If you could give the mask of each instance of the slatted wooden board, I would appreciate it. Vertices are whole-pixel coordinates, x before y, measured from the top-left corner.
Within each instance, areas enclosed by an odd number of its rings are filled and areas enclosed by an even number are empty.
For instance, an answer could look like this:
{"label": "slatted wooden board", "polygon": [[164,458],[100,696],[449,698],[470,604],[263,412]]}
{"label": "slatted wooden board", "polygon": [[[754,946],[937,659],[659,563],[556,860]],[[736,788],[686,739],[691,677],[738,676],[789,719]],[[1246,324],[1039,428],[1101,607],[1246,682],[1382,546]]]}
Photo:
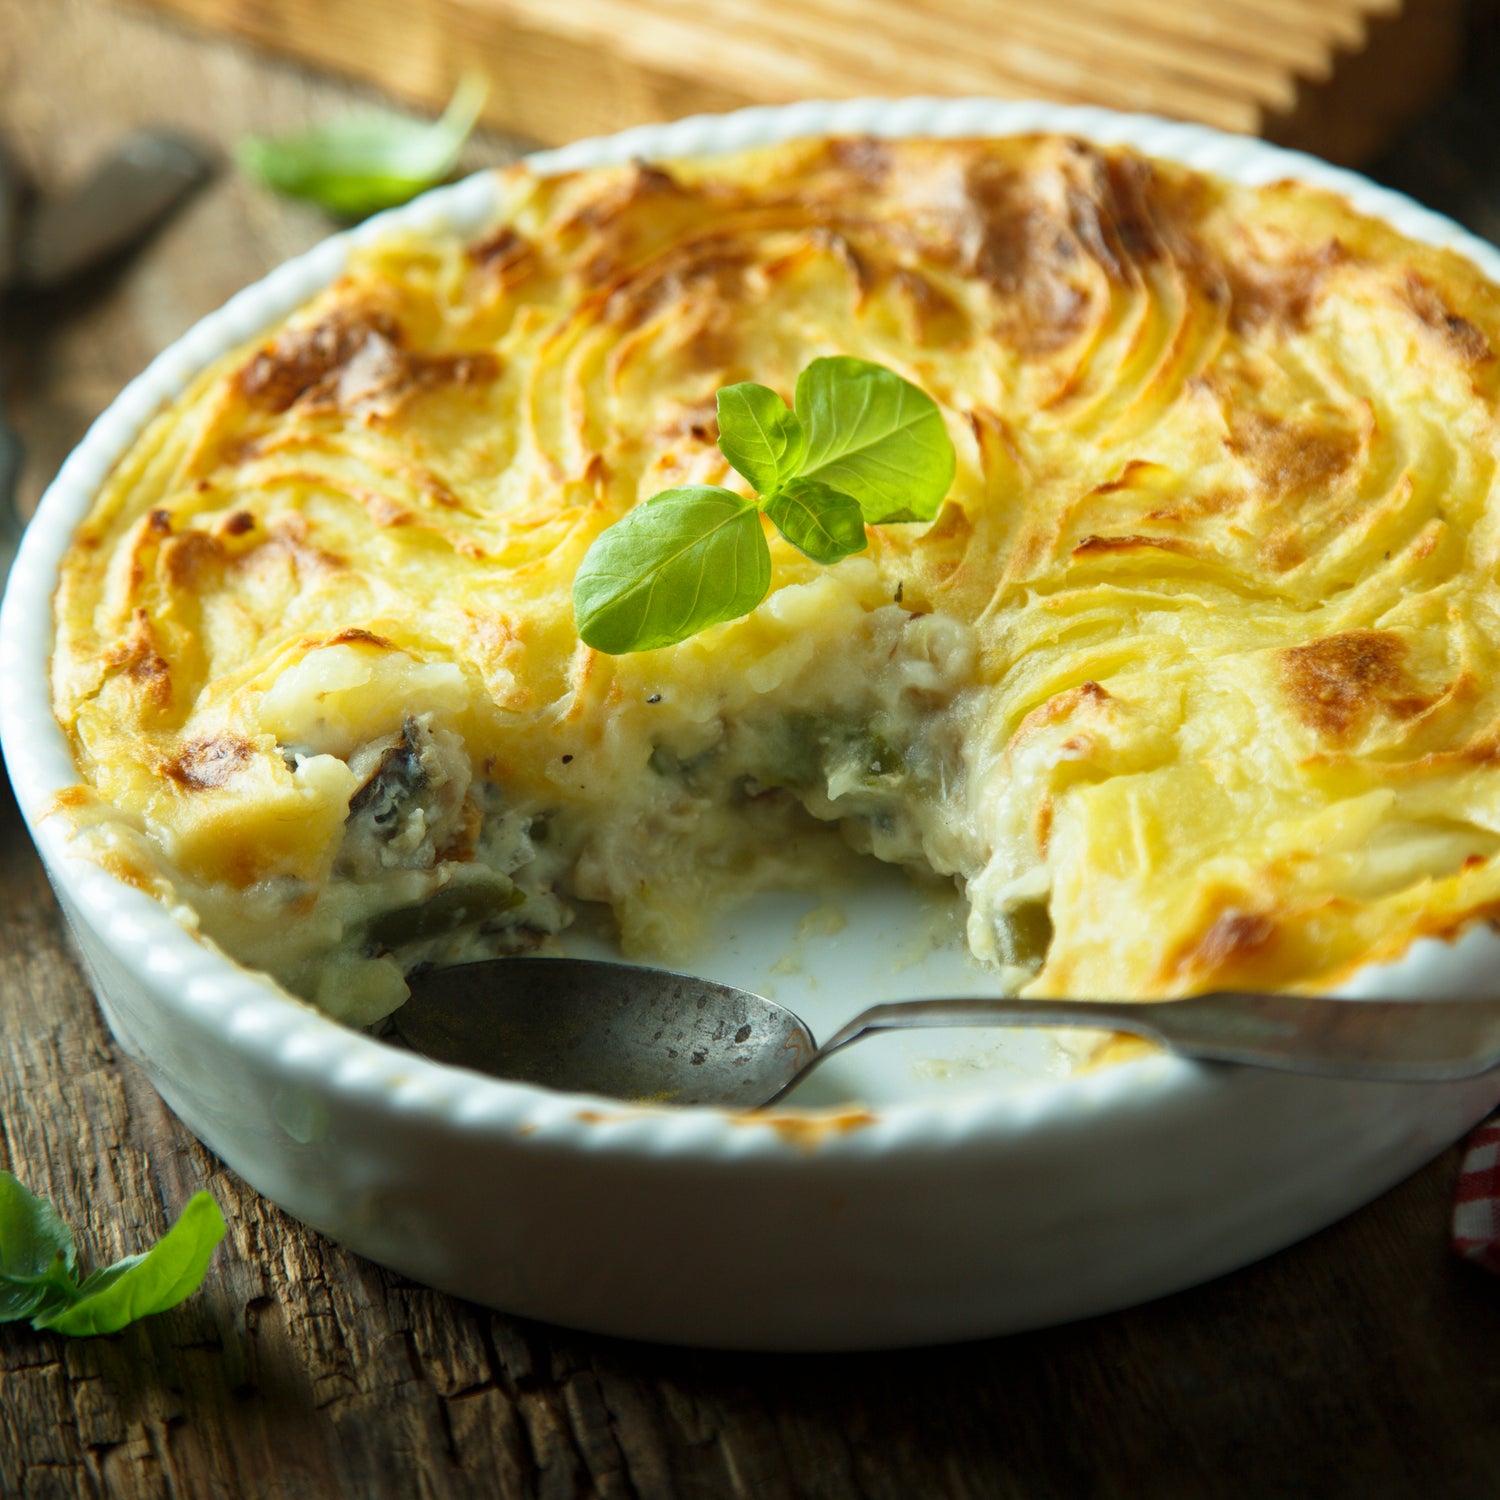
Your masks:
{"label": "slatted wooden board", "polygon": [[1462,0],[899,0],[145,0],[189,19],[379,84],[405,99],[430,105],[445,100],[459,74],[477,66],[492,77],[489,122],[549,144],[694,112],[805,98],[930,94],[1049,98],[1164,114],[1264,136],[1347,163],[1366,159],[1439,95],[1453,75],[1460,49]]}

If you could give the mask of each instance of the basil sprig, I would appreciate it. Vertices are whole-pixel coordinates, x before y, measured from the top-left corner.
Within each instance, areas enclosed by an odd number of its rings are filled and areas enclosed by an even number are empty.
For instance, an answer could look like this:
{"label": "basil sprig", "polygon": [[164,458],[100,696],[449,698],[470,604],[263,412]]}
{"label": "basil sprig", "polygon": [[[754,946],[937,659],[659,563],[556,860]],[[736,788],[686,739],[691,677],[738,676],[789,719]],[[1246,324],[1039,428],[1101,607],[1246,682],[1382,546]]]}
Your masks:
{"label": "basil sprig", "polygon": [[764,512],[788,542],[816,562],[830,564],[866,548],[865,524],[931,520],[952,483],[956,459],[940,410],[929,395],[883,366],[850,356],[815,359],[798,378],[793,408],[768,387],[747,381],[718,391],[719,447],[730,464],[757,490],[756,500],[719,486],[692,486],[663,490],[597,536],[575,574],[573,600],[579,635],[589,646],[619,655],[674,644],[707,627],[746,615],[766,596],[772,564],[759,513]]}
{"label": "basil sprig", "polygon": [[80,1278],[73,1232],[48,1201],[30,1192],[9,1172],[0,1171],[0,1323],[29,1318],[33,1327],[75,1336],[114,1333],[136,1319],[174,1307],[200,1286],[210,1257],[227,1230],[216,1201],[206,1192],[195,1193],[167,1233],[151,1249]]}

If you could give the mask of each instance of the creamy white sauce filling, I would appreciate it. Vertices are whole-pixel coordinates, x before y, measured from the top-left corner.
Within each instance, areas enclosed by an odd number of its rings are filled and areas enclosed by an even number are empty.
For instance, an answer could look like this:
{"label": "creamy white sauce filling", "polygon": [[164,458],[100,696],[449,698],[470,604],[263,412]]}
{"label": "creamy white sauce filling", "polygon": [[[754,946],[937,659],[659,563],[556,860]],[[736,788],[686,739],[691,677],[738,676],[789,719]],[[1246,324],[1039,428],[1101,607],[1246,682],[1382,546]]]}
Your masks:
{"label": "creamy white sauce filling", "polygon": [[565,930],[581,902],[609,907],[624,951],[661,960],[689,961],[715,916],[761,891],[824,887],[848,874],[851,853],[954,881],[969,901],[968,946],[995,969],[1001,988],[1016,989],[1039,968],[1048,940],[1048,873],[1024,827],[1030,805],[1006,746],[994,743],[990,690],[979,683],[976,633],[953,617],[861,602],[858,563],[766,601],[786,640],[732,670],[717,665],[690,684],[665,683],[661,709],[608,720],[588,785],[530,777],[506,778],[505,755],[467,745],[458,726],[474,722],[475,690],[457,666],[419,662],[399,651],[320,646],[286,669],[255,705],[259,728],[273,735],[298,788],[332,807],[343,834],[325,880],[274,878],[245,889],[187,880],[149,830],[102,811],[86,837],[162,870],[162,896],[240,963],[267,971],[287,988],[351,1024],[374,1024],[405,1000],[404,976],[420,965],[456,963],[534,948]]}
{"label": "creamy white sauce filling", "polygon": [[[317,892],[261,893],[259,917],[240,905],[229,947],[336,1015],[362,1024],[377,1020],[405,997],[401,976],[421,964],[458,962],[524,949],[568,926],[578,902],[601,902],[613,909],[627,951],[685,958],[712,915],[762,889],[817,884],[855,852],[954,880],[985,899],[970,915],[969,942],[1013,987],[1035,970],[1045,948],[1045,878],[991,874],[990,797],[977,785],[971,760],[983,716],[973,631],[942,614],[917,615],[893,605],[872,612],[856,648],[837,660],[813,651],[791,669],[781,661],[761,694],[752,678],[718,715],[670,719],[660,732],[621,750],[643,761],[634,775],[615,777],[596,800],[561,799],[550,805],[512,795],[501,770],[487,777],[448,723],[444,705],[403,716],[399,730],[359,742],[342,757],[357,782],[331,879]],[[348,729],[302,723],[304,743],[286,749],[301,771]],[[196,901],[211,935],[221,926],[213,897]],[[386,685],[369,680],[358,685],[380,699]]]}

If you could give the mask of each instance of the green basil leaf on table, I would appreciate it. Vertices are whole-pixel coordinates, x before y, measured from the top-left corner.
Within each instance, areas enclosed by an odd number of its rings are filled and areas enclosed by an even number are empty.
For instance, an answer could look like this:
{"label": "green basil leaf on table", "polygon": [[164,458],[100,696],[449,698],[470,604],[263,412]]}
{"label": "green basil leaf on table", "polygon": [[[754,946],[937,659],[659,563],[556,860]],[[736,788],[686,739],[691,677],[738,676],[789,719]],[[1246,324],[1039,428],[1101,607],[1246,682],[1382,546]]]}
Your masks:
{"label": "green basil leaf on table", "polygon": [[829,564],[865,549],[867,542],[864,517],[857,500],[817,480],[797,478],[765,499],[764,510],[786,540],[814,561]]}
{"label": "green basil leaf on table", "polygon": [[34,1325],[74,1336],[111,1333],[144,1316],[165,1311],[183,1300],[201,1285],[211,1255],[226,1233],[225,1221],[213,1197],[201,1191],[190,1199],[174,1224],[148,1252],[126,1258],[85,1278],[74,1301],[34,1319]]}
{"label": "green basil leaf on table", "polygon": [[572,595],[580,637],[593,648],[614,654],[672,645],[709,626],[740,617],[754,608],[764,597],[770,583],[771,559],[755,502],[717,486],[690,486],[663,491],[635,508],[595,539],[576,573]]}
{"label": "green basil leaf on table", "polygon": [[800,469],[800,477],[820,480],[857,500],[866,520],[872,523],[933,519],[952,482],[956,459],[939,407],[924,391],[882,366],[846,355],[815,359],[798,378],[794,406],[807,432],[807,450]]}
{"label": "green basil leaf on table", "polygon": [[806,433],[796,413],[770,388],[751,382],[744,382],[719,389],[717,396],[719,446],[726,459],[764,497],[791,479],[797,472],[807,445]]}
{"label": "green basil leaf on table", "polygon": [[75,1284],[76,1251],[73,1233],[48,1201],[30,1192],[12,1173],[0,1171],[0,1323],[29,1317],[45,1303],[60,1296]]}
{"label": "green basil leaf on table", "polygon": [[406,201],[445,179],[455,166],[463,146],[478,119],[488,93],[488,83],[478,74],[463,77],[440,120],[420,121],[381,111],[358,111],[283,137],[245,137],[236,150],[242,166],[278,192],[313,201],[334,215],[356,219]]}
{"label": "green basil leaf on table", "polygon": [[189,1296],[202,1282],[210,1257],[227,1230],[223,1216],[213,1198],[203,1191],[193,1195],[172,1227],[152,1249],[96,1271],[79,1282],[74,1234],[49,1202],[29,1192],[12,1174],[0,1171],[0,1322],[30,1318],[32,1327],[76,1336],[116,1332],[135,1319],[168,1309]]}

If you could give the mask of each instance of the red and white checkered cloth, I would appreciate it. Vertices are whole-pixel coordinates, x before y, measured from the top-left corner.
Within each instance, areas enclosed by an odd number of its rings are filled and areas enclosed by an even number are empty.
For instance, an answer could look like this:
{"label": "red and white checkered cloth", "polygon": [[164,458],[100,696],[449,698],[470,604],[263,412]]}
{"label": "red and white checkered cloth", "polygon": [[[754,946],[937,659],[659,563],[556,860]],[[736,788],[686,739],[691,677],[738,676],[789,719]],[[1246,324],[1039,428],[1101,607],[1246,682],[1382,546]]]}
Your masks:
{"label": "red and white checkered cloth", "polygon": [[1496,1114],[1475,1130],[1469,1137],[1455,1196],[1453,1220],[1453,1247],[1458,1254],[1500,1275],[1500,1114]]}

